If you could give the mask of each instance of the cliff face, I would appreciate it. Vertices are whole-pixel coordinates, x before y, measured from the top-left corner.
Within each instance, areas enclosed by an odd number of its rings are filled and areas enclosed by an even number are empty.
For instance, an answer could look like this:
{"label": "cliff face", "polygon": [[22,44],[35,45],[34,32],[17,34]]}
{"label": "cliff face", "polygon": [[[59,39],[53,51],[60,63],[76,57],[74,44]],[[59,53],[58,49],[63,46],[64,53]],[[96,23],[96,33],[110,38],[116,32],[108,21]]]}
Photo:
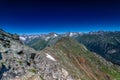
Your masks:
{"label": "cliff face", "polygon": [[20,77],[26,74],[28,72],[25,70],[29,69],[29,66],[27,64],[28,60],[27,57],[29,57],[32,53],[33,52],[35,51],[25,46],[20,43],[19,38],[17,35],[13,35],[5,32],[1,30],[0,33],[0,51],[2,59],[0,61],[1,70],[1,74],[0,75],[1,75],[1,79],[3,80],[8,79],[6,80],[12,79],[18,76],[20,76]]}
{"label": "cliff face", "polygon": [[41,51],[39,52],[22,44],[19,40],[18,36],[16,35],[10,34],[5,32],[1,30],[0,33],[0,79],[3,80],[115,80],[113,79],[119,80],[120,70],[119,66],[116,66],[97,55],[87,50],[85,46],[80,44],[74,40],[70,38],[66,37],[64,37],[60,39],[53,45],[49,47],[47,47]]}

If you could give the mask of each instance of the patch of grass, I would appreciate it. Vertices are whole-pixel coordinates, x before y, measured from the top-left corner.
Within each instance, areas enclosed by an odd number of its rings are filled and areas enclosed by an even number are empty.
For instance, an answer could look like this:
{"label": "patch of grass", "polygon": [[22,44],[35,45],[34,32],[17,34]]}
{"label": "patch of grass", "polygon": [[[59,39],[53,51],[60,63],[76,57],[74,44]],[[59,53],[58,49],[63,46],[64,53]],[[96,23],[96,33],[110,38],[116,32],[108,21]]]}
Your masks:
{"label": "patch of grass", "polygon": [[107,73],[111,75],[111,77],[117,80],[120,80],[120,72],[119,72],[114,68],[116,67],[111,68],[105,67],[107,66],[102,66],[101,69],[102,70]]}
{"label": "patch of grass", "polygon": [[45,80],[40,74],[39,78],[40,76],[41,80]]}
{"label": "patch of grass", "polygon": [[[80,57],[84,57],[82,58],[85,59],[86,63],[83,64],[82,62],[81,66],[82,64],[88,68],[90,68],[86,70],[91,70],[91,73],[89,73],[94,75],[97,77],[97,78],[101,80],[105,80],[109,78],[110,76],[110,80],[120,80],[120,75],[119,71],[116,66],[112,65],[106,62],[108,61],[104,60],[102,60],[104,59],[99,57],[99,55],[97,58],[97,55],[91,52],[86,49],[85,49],[84,45],[79,44],[79,43],[72,39],[68,38],[63,38],[57,42],[53,48],[54,50],[54,48],[58,50],[60,51],[57,51],[55,52],[59,52],[61,51],[60,50],[64,53],[62,54],[63,53],[59,54],[58,53],[59,59],[60,57],[63,61],[64,63],[67,59],[72,63],[73,63],[77,66],[79,67],[76,62],[75,59],[77,59],[77,61]],[[80,72],[82,71],[80,68]],[[95,75],[95,72],[97,74]],[[98,75],[100,76],[96,76],[97,75]],[[70,61],[69,59],[70,57]]]}
{"label": "patch of grass", "polygon": [[21,65],[22,65],[22,61],[20,60],[16,61]]}
{"label": "patch of grass", "polygon": [[3,61],[0,63],[5,65],[7,63]]}
{"label": "patch of grass", "polygon": [[36,69],[32,68],[32,69],[27,70],[31,72],[33,73],[36,73],[37,72]]}

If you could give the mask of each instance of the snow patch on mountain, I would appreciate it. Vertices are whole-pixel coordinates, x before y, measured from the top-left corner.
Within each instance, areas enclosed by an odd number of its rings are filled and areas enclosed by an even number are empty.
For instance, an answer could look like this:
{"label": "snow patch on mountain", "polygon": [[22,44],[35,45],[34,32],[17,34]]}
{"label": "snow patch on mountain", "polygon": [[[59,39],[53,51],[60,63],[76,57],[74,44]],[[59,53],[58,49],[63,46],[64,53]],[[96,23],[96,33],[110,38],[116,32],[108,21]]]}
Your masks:
{"label": "snow patch on mountain", "polygon": [[46,57],[54,61],[56,61],[55,58],[48,54],[46,54]]}
{"label": "snow patch on mountain", "polygon": [[49,36],[45,38],[45,41],[47,41],[51,38]]}

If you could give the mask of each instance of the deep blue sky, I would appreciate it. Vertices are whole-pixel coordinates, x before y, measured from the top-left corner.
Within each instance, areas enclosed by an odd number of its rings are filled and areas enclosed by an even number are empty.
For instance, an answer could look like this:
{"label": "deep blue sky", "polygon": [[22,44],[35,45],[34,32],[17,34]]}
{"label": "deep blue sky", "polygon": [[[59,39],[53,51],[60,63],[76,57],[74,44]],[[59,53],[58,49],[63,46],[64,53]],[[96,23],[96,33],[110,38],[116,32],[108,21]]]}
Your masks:
{"label": "deep blue sky", "polygon": [[49,0],[50,1],[42,0],[0,0],[0,27],[8,32],[22,34],[39,33],[43,33],[56,32],[60,33],[72,31],[73,32],[84,32],[102,30],[116,30],[120,31],[120,1],[118,0],[82,0],[84,1],[78,0],[80,1],[71,0],[67,1],[63,0],[57,0],[53,1]]}

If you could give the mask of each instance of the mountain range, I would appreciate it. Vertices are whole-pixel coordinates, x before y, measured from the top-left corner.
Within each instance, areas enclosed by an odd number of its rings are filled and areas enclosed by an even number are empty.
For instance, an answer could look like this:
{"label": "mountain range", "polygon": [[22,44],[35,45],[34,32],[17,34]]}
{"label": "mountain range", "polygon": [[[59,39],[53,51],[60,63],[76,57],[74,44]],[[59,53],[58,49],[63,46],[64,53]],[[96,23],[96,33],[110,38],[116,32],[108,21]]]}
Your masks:
{"label": "mountain range", "polygon": [[50,46],[56,43],[60,38],[65,37],[69,37],[74,39],[80,43],[81,44],[85,45],[89,50],[98,54],[103,57],[107,60],[110,61],[115,64],[120,65],[120,54],[119,56],[120,52],[120,32],[118,31],[111,32],[109,31],[107,32],[103,31],[99,31],[97,32],[82,33],[78,32],[70,32],[63,34],[51,33],[47,34],[33,35],[21,35],[20,38],[22,41],[22,42],[31,47],[35,49],[36,50],[41,50],[45,48],[46,46]]}
{"label": "mountain range", "polygon": [[[0,79],[3,80],[120,80],[120,67],[118,62],[114,62],[119,59],[119,48],[120,32],[101,32],[83,33],[77,33],[75,32],[63,34],[50,33],[50,34],[30,35],[23,35],[11,34],[6,32],[2,30],[0,30]],[[102,47],[103,51],[100,52],[100,51]],[[113,57],[113,62],[112,59],[112,55]]]}

